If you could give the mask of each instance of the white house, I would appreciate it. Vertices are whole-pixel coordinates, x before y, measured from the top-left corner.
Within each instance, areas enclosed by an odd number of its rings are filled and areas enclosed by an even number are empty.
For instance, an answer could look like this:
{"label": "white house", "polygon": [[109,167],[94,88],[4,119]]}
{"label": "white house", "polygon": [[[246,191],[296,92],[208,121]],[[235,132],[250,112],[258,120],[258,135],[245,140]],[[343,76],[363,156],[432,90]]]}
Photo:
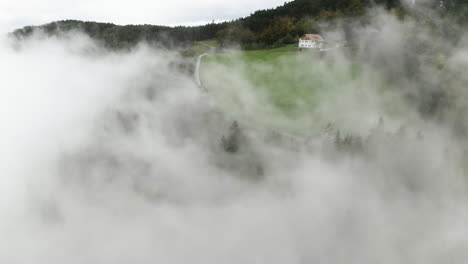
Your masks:
{"label": "white house", "polygon": [[317,34],[306,34],[299,38],[299,48],[300,48],[320,49],[324,47],[325,43],[324,39],[319,35]]}

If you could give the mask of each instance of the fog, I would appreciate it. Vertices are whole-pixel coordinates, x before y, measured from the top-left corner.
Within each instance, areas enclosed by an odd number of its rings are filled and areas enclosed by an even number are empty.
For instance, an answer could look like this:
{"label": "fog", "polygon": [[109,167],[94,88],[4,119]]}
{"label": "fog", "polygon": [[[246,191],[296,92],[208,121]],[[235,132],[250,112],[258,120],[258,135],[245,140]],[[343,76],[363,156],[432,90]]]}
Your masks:
{"label": "fog", "polygon": [[[369,131],[365,154],[342,153],[333,145],[333,135],[319,135],[306,143],[273,139],[254,128],[244,128],[238,152],[226,152],[221,143],[233,120],[219,109],[211,96],[199,89],[193,78],[179,71],[175,64],[183,59],[175,51],[161,50],[142,44],[130,51],[107,51],[79,32],[47,38],[39,34],[21,42],[6,38],[0,41],[0,124],[1,162],[0,169],[0,261],[7,263],[358,263],[465,263],[468,258],[467,200],[464,140],[454,132],[453,124],[427,119],[409,102],[406,130],[398,132],[398,126],[376,127],[377,132]],[[387,64],[388,76],[397,76],[398,92],[418,98],[430,85],[416,83],[405,75],[406,55],[413,49],[399,37],[412,29],[411,21],[402,22],[380,13],[371,27],[356,28],[363,40],[357,53],[376,65]],[[446,60],[447,67],[457,68],[468,63],[466,40],[452,46]],[[434,68],[421,69],[431,85],[438,81]],[[338,52],[333,58],[346,64],[350,58]],[[252,85],[239,74],[236,84]],[[249,89],[238,89],[249,98]],[[372,85],[372,81],[362,80],[361,85]],[[419,38],[428,38],[421,28]],[[330,33],[340,37],[341,32],[337,30]],[[465,113],[461,107],[456,114]]]}

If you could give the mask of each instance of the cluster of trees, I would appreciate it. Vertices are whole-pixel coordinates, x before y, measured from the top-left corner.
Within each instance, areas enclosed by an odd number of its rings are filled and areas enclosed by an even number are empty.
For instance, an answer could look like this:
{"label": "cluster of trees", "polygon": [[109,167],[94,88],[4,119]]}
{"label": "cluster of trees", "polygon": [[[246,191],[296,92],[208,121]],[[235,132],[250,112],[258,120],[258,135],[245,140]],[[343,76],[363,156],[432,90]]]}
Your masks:
{"label": "cluster of trees", "polygon": [[[305,33],[319,33],[321,30],[320,26],[344,18],[354,18],[362,17],[371,8],[378,6],[382,7],[392,12],[402,19],[407,15],[412,15],[411,13],[407,13],[404,7],[404,0],[294,0],[274,9],[260,10],[247,17],[238,19],[224,24],[222,28],[215,34],[222,46],[228,46],[234,44],[238,44],[245,49],[252,49],[279,46],[286,44],[296,43],[298,38]],[[468,19],[466,15],[468,12],[468,0],[442,0],[440,1],[432,1],[428,7],[430,9],[443,11],[445,13],[457,19],[456,24],[468,25]],[[352,32],[346,32],[347,41],[352,43]]]}
{"label": "cluster of trees", "polygon": [[83,32],[92,38],[103,43],[106,47],[115,49],[130,48],[143,41],[152,44],[161,45],[169,48],[188,45],[194,41],[206,40],[214,38],[217,32],[226,27],[227,22],[218,24],[212,23],[202,26],[188,27],[184,26],[172,27],[149,25],[127,25],[123,26],[107,23],[90,22],[75,20],[64,20],[46,24],[41,26],[28,26],[14,31],[12,34],[20,39],[29,36],[38,30],[50,35],[58,35],[64,32],[77,31]]}
{"label": "cluster of trees", "polygon": [[[81,30],[93,38],[103,42],[107,47],[116,48],[132,47],[141,41],[163,45],[168,47],[189,45],[192,41],[198,41],[217,38],[224,45],[239,44],[245,48],[259,48],[292,43],[296,41],[299,36],[305,33],[315,33],[319,31],[318,24],[324,21],[332,21],[337,18],[348,17],[357,17],[363,15],[371,7],[379,5],[390,10],[394,10],[397,14],[404,15],[402,0],[294,0],[276,8],[257,11],[247,17],[224,23],[212,23],[201,26],[188,27],[184,26],[172,27],[145,25],[130,25],[122,26],[106,23],[87,22],[74,20],[59,21],[36,27],[29,26],[15,31],[14,35],[18,37],[28,36],[36,29],[40,29],[49,34],[57,34],[64,31]],[[468,0],[443,0],[434,2],[437,7],[441,7],[457,15],[459,19],[467,22],[466,12],[468,4]]]}
{"label": "cluster of trees", "polygon": [[367,8],[373,5],[367,0],[354,0],[350,1],[338,0],[297,0],[285,4],[274,9],[262,10],[256,12],[247,17],[233,21],[228,24],[226,28],[217,33],[217,38],[224,47],[234,42],[241,45],[244,49],[251,49],[276,46],[287,44],[295,43],[301,34],[310,33],[317,33],[319,30],[319,23],[332,20],[346,16],[360,16],[364,14]]}
{"label": "cluster of trees", "polygon": [[[261,10],[254,13],[249,16],[229,22],[219,23],[211,23],[206,25],[189,27],[184,26],[174,27],[147,25],[131,25],[121,26],[109,23],[88,22],[76,20],[67,20],[54,22],[40,26],[29,26],[16,30],[13,34],[18,37],[30,36],[37,28],[51,35],[79,29],[93,38],[103,42],[108,48],[122,48],[131,47],[142,41],[160,44],[168,47],[188,45],[190,42],[218,38],[224,46],[233,43],[238,43],[246,47],[252,47],[271,46],[275,44],[291,43],[297,40],[298,36],[306,32],[317,32],[316,22],[306,18],[329,19],[344,16],[354,16],[363,14],[366,8],[372,5],[371,0],[295,0],[273,9]],[[380,2],[398,2],[401,0],[376,0]],[[396,6],[393,4],[386,4],[390,7]]]}

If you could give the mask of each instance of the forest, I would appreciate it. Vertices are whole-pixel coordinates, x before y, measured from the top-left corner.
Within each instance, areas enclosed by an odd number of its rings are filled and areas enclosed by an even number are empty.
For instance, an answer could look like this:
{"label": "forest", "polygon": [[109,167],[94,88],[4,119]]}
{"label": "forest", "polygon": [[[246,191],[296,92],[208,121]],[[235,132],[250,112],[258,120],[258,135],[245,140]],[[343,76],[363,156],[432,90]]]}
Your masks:
{"label": "forest", "polygon": [[[299,36],[305,33],[321,33],[324,22],[329,24],[351,18],[362,23],[369,23],[363,19],[358,19],[377,6],[387,9],[402,19],[413,14],[405,9],[402,0],[295,0],[278,7],[264,10],[259,10],[248,16],[227,22],[206,24],[201,26],[181,26],[173,27],[150,25],[117,25],[109,23],[103,23],[73,20],[58,21],[39,26],[29,26],[16,30],[12,34],[20,39],[28,36],[37,30],[41,30],[47,34],[52,35],[73,30],[80,30],[97,40],[102,42],[106,47],[115,49],[130,48],[143,41],[152,44],[170,48],[189,46],[192,42],[213,39],[219,40],[222,46],[239,45],[245,49],[258,49],[279,46],[296,42]],[[458,24],[468,24],[468,0],[444,0],[440,2],[436,1],[430,7],[442,13]],[[348,27],[346,34],[347,41],[352,43],[353,37],[352,27]]]}

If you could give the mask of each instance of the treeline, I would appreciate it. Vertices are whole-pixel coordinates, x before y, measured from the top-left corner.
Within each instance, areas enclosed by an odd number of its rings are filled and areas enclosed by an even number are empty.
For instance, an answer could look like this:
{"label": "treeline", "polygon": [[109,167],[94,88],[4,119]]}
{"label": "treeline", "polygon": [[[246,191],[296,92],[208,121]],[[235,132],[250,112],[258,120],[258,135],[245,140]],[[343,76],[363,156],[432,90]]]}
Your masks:
{"label": "treeline", "polygon": [[[367,8],[373,5],[369,0],[295,0],[276,8],[257,11],[249,16],[229,22],[219,23],[212,23],[201,26],[188,27],[184,26],[174,27],[147,25],[131,25],[121,26],[109,23],[86,22],[75,20],[67,20],[54,22],[40,26],[29,26],[16,30],[13,34],[18,37],[26,37],[36,30],[41,30],[47,34],[54,35],[73,30],[80,30],[97,40],[102,41],[105,46],[112,48],[122,48],[131,47],[142,41],[170,47],[187,45],[194,41],[198,41],[217,38],[222,45],[240,44],[243,48],[257,48],[295,42],[300,35],[309,32],[318,32],[316,20],[326,20],[346,16],[358,16],[363,14]],[[378,0],[377,2],[385,3],[390,9],[399,5],[389,3],[401,0]],[[308,18],[317,18],[313,20]]]}
{"label": "treeline", "polygon": [[88,22],[76,20],[63,20],[39,26],[27,26],[21,29],[16,30],[12,33],[15,37],[20,38],[29,37],[34,31],[41,31],[48,35],[58,35],[64,32],[77,31],[83,32],[92,38],[103,43],[105,47],[118,49],[125,48],[129,48],[134,46],[138,43],[143,41],[152,44],[161,45],[167,47],[176,47],[188,45],[192,42],[214,38],[217,32],[226,27],[226,23],[217,24],[213,23],[202,26],[188,27],[182,26],[176,27],[172,27],[149,25],[126,25],[122,26],[109,23]]}
{"label": "treeline", "polygon": [[328,21],[344,17],[354,17],[363,15],[370,6],[374,5],[368,0],[297,0],[285,4],[274,9],[262,10],[256,12],[248,17],[231,22],[228,27],[217,33],[217,37],[221,44],[225,46],[235,43],[240,44],[243,48],[252,49],[295,43],[301,34],[310,33],[318,33],[320,30],[318,25],[322,21]]}
{"label": "treeline", "polygon": [[[249,49],[268,47],[296,42],[299,36],[305,33],[317,33],[321,30],[318,25],[325,21],[333,21],[340,18],[349,17],[359,17],[365,14],[370,7],[381,6],[401,16],[406,15],[403,6],[402,0],[295,0],[273,9],[259,10],[247,17],[224,23],[212,23],[201,26],[188,27],[184,26],[174,27],[147,25],[131,25],[121,26],[109,23],[86,22],[75,20],[69,20],[54,22],[40,26],[28,26],[13,32],[15,36],[20,38],[28,36],[38,28],[48,34],[53,35],[72,30],[80,30],[111,48],[122,48],[131,47],[142,41],[167,47],[184,46],[196,41],[211,39],[218,39],[223,47],[234,44],[239,44],[244,48]],[[457,14],[457,19],[466,21],[468,0],[444,0],[442,1],[434,1],[434,8],[445,9],[451,13]]]}
{"label": "treeline", "polygon": [[[333,22],[345,19],[366,23],[365,14],[371,9],[377,7],[381,7],[394,14],[402,20],[406,16],[414,15],[405,8],[405,3],[410,4],[405,0],[294,0],[274,9],[262,10],[258,11],[247,17],[233,21],[217,33],[217,38],[223,46],[227,46],[233,44],[239,44],[245,49],[252,49],[279,46],[286,44],[296,43],[299,37],[306,33],[321,33],[323,25],[333,25]],[[468,0],[439,0],[425,5],[426,9],[437,10],[447,15],[451,16],[456,24],[468,25]],[[352,31],[352,26],[346,27],[345,24],[344,30],[349,32],[345,32],[346,41],[352,43],[354,35]]]}

